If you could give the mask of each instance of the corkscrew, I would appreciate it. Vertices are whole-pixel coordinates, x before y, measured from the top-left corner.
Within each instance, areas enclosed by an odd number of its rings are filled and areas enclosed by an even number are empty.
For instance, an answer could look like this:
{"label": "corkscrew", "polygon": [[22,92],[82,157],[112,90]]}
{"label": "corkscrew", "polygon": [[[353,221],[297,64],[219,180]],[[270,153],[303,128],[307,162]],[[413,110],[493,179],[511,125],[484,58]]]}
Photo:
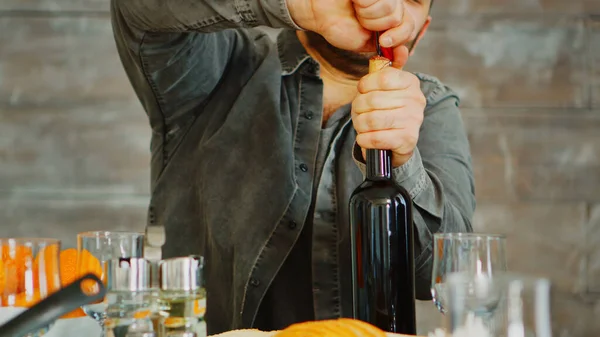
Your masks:
{"label": "corkscrew", "polygon": [[380,38],[381,33],[379,32],[375,32],[375,37],[376,51],[378,56],[387,58],[390,62],[393,58],[393,52],[392,48],[385,47],[381,47],[379,40]]}
{"label": "corkscrew", "polygon": [[[375,32],[375,42],[377,54],[369,60],[369,73],[373,73],[392,65],[391,59],[393,58],[393,52],[391,48],[384,48],[380,46],[379,40],[380,34],[379,32]],[[386,155],[385,151],[377,149],[368,149],[366,152],[366,156],[367,170],[374,170],[374,172],[382,172],[385,170],[386,160],[384,159]]]}

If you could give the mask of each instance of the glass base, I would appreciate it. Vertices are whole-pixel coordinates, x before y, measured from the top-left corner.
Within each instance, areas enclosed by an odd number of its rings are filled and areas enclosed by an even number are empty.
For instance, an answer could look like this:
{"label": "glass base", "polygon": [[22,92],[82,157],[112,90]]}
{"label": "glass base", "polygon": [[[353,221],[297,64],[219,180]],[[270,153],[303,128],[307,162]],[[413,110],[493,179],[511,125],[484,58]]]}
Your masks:
{"label": "glass base", "polygon": [[[28,309],[23,307],[0,307],[0,326],[4,324]],[[22,336],[14,336],[17,337],[40,337],[46,334],[52,327],[55,323],[51,323],[51,324],[39,329],[32,333]]]}
{"label": "glass base", "polygon": [[52,323],[34,332],[20,337],[40,337],[45,335],[51,329],[54,324],[55,323]]}

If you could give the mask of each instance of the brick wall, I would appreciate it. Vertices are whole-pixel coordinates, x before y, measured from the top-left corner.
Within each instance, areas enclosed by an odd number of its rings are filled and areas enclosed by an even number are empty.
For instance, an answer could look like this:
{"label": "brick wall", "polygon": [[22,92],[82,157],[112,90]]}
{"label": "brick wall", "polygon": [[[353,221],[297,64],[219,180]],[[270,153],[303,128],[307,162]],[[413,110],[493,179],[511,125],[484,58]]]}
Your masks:
{"label": "brick wall", "polygon": [[[438,0],[435,5],[433,26],[411,61],[409,69],[434,74],[461,94],[463,114],[471,141],[477,185],[478,208],[474,224],[477,230],[507,234],[510,269],[551,277],[557,290],[554,314],[556,328],[554,337],[600,337],[600,132],[600,0]],[[151,130],[123,72],[114,48],[107,11],[108,0],[1,0],[0,5],[0,164],[0,236],[56,236],[72,247],[75,232],[96,229],[143,229],[148,195],[148,138]],[[424,333],[442,320],[430,302],[419,303],[419,328]]]}
{"label": "brick wall", "polygon": [[[475,169],[478,206],[474,225],[477,231],[507,234],[509,269],[551,277],[556,287],[554,336],[600,336],[600,188],[600,15],[600,0],[442,0],[435,3],[432,28],[411,61],[411,69],[434,74],[461,94],[463,116],[469,132]],[[421,303],[419,307],[421,327],[431,326],[441,319],[430,303]]]}

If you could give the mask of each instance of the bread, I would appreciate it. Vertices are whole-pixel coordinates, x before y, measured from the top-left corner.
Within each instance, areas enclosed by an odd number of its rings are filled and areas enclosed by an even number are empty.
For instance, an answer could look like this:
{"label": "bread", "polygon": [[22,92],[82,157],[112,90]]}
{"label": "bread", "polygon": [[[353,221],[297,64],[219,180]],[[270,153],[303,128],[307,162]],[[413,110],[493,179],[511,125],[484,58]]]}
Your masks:
{"label": "bread", "polygon": [[211,335],[211,337],[269,337],[273,336],[276,332],[277,331],[270,332],[266,332],[255,329],[240,329],[236,330],[233,330],[229,331],[219,334],[215,335]]}
{"label": "bread", "polygon": [[359,320],[344,318],[333,320],[313,321],[294,324],[283,330],[276,333],[273,337],[385,337],[387,336],[385,332],[374,326]]}
{"label": "bread", "polygon": [[280,331],[265,332],[254,329],[247,329],[233,330],[210,337],[384,337],[388,336],[385,332],[374,326],[358,320],[343,318],[332,320],[312,321],[294,324]]}

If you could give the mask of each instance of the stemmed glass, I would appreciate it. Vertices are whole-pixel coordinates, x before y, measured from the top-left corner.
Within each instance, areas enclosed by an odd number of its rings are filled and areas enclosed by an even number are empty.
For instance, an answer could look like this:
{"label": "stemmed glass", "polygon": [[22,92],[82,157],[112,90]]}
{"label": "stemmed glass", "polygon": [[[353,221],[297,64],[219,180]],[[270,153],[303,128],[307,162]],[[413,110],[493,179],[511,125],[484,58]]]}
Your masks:
{"label": "stemmed glass", "polygon": [[[60,290],[59,254],[61,246],[59,240],[42,238],[0,238],[1,255],[0,260],[0,305],[3,315],[0,325],[11,319],[56,291]],[[38,337],[43,335],[52,327],[53,323],[33,333],[25,337]]]}
{"label": "stemmed glass", "polygon": [[433,250],[433,264],[431,292],[434,304],[443,315],[447,310],[445,303],[446,299],[446,278],[448,274],[455,272],[461,272],[469,277],[469,282],[476,282],[477,280],[491,277],[495,272],[506,272],[505,236],[493,234],[463,233],[435,233],[434,237]]}
{"label": "stemmed glass", "polygon": [[[455,337],[476,335],[482,337],[500,336],[507,337],[551,337],[550,301],[551,285],[548,279],[509,273],[497,273],[493,276],[474,283],[470,281],[470,276],[464,273],[453,273],[447,277],[447,301],[448,311],[445,330]],[[486,319],[479,317],[477,311],[482,307],[488,306],[491,302],[495,302],[496,310],[493,311],[492,316]]]}
{"label": "stemmed glass", "polygon": [[[105,270],[107,261],[123,258],[142,258],[144,237],[143,233],[133,232],[103,231],[92,231],[77,234],[78,258],[78,267],[80,275],[92,272],[106,282],[106,275]],[[87,315],[96,320],[102,329],[102,336],[104,336],[104,325],[106,318],[106,311],[107,305],[104,301],[83,306],[82,309]]]}

